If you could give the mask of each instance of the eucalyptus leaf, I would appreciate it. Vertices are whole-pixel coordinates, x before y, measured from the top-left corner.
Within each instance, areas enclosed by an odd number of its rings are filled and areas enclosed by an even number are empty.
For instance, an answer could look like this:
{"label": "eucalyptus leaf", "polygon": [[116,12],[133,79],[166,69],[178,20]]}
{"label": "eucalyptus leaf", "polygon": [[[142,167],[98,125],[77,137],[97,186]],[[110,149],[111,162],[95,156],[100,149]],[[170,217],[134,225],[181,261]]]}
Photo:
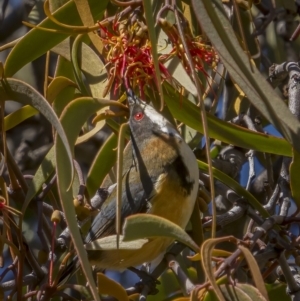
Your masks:
{"label": "eucalyptus leaf", "polygon": [[114,297],[119,301],[129,301],[129,299],[125,290],[120,284],[109,278],[103,274],[98,272],[97,277],[98,287],[98,291],[100,294],[104,294],[109,295]]}
{"label": "eucalyptus leaf", "polygon": [[89,170],[86,184],[88,192],[90,196],[94,195],[97,189],[99,188],[105,177],[116,162],[117,154],[116,150],[118,138],[116,134],[111,134],[104,144],[102,145],[94,159],[94,160]]}
{"label": "eucalyptus leaf", "polygon": [[124,225],[123,232],[123,241],[130,241],[138,239],[154,237],[163,237],[172,238],[181,242],[185,244],[189,247],[196,252],[200,249],[184,230],[177,225],[168,220],[158,216],[147,214],[135,214],[126,218]]}
{"label": "eucalyptus leaf", "polygon": [[[292,155],[290,144],[284,139],[252,131],[223,121],[208,113],[207,114],[208,131],[210,137],[231,144],[248,149],[258,150],[258,151],[290,156]],[[174,117],[185,124],[203,134],[203,129],[201,120],[200,109],[194,104],[181,95],[168,83],[164,82],[165,93],[164,94],[164,99]]]}
{"label": "eucalyptus leaf", "polygon": [[[6,61],[4,69],[5,76],[9,77],[13,75],[25,65],[39,57],[48,51],[71,35],[71,32],[67,33],[53,32],[46,31],[36,28],[34,28],[27,33],[15,46],[10,53]],[[68,25],[82,25],[82,22],[77,11],[76,5],[73,1],[69,1],[53,13],[54,18]],[[108,0],[88,0],[95,21],[101,19],[106,8]],[[57,30],[61,30],[62,28],[47,18],[39,24],[38,27]],[[38,47],[28,47],[28,45],[38,45]]]}
{"label": "eucalyptus leaf", "polygon": [[[100,98],[102,97],[104,89],[105,89],[107,76],[106,69],[103,64],[99,56],[93,51],[91,47],[82,42],[80,51],[77,52],[77,60],[80,62],[79,67],[83,72],[85,77],[85,84],[89,86],[93,97]],[[62,42],[54,47],[52,51],[60,55],[69,61],[71,61],[70,48],[70,42],[68,38]]]}
{"label": "eucalyptus leaf", "polygon": [[11,113],[4,118],[4,125],[5,131],[7,131],[13,128],[25,120],[37,114],[39,112],[35,108],[29,105],[26,105],[21,108]]}
{"label": "eucalyptus leaf", "polygon": [[69,168],[72,175],[74,171],[73,166],[73,155],[69,145],[69,143],[64,130],[57,116],[54,111],[45,98],[29,85],[21,81],[14,79],[9,78],[1,81],[0,84],[0,100],[4,101],[8,100],[12,100],[16,101],[25,105],[30,105],[44,115],[54,128],[57,132],[62,142],[67,155],[65,163],[69,161]]}
{"label": "eucalyptus leaf", "polygon": [[[94,297],[99,301],[99,296],[95,294],[95,286],[91,270],[89,267],[89,262],[81,239],[81,235],[77,226],[76,213],[73,204],[73,195],[68,183],[72,178],[70,171],[65,165],[66,157],[66,153],[62,147],[61,140],[57,137],[55,146],[56,156],[56,164],[57,176],[58,190],[61,201],[61,204],[64,211],[66,220],[74,245],[77,254],[83,270],[91,286]],[[88,117],[99,110],[103,107],[112,105],[115,106],[124,107],[123,105],[117,102],[103,99],[94,99],[90,97],[83,97],[74,100],[66,106],[61,115],[61,122],[66,132],[71,147],[74,147],[76,141],[82,126],[86,121]]]}
{"label": "eucalyptus leaf", "polygon": [[116,240],[117,235],[112,235],[102,238],[98,239],[89,243],[85,245],[85,249],[88,250],[118,250],[116,249],[123,250],[121,249],[128,250],[132,250],[141,249],[144,244],[148,242],[148,240],[146,239],[141,239],[130,241],[129,242],[123,241],[123,237],[121,234],[120,237],[119,245],[117,245],[117,238]]}
{"label": "eucalyptus leaf", "polygon": [[[227,236],[229,237],[223,237],[219,238],[209,239],[204,242],[201,247],[201,251],[202,265],[207,277],[210,282],[210,283],[213,288],[214,292],[212,296],[209,292],[204,299],[205,301],[212,300],[227,301],[220,287],[217,285],[215,277],[214,278],[213,268],[211,264],[212,256],[212,252],[215,247],[218,243],[224,242],[228,242],[237,243],[237,239],[236,238],[232,236]],[[214,298],[217,297],[217,299],[211,299],[209,298]]]}
{"label": "eucalyptus leaf", "polygon": [[22,209],[22,213],[25,213],[27,207],[31,200],[35,197],[37,193],[41,191],[42,185],[47,182],[54,173],[56,163],[55,158],[55,149],[53,146],[48,152],[44,159],[40,165],[33,178],[30,183],[23,205]]}
{"label": "eucalyptus leaf", "polygon": [[[249,295],[248,295],[240,288],[235,286],[222,284],[220,287],[220,290],[223,296],[224,296],[222,300],[227,301],[251,301],[254,299],[251,299]],[[209,291],[205,296],[202,301],[222,301],[217,296],[215,291]],[[259,299],[256,300],[263,301],[265,300],[263,299],[259,300]]]}
{"label": "eucalyptus leaf", "polygon": [[225,14],[221,1],[217,0],[210,1],[200,0],[192,0],[192,2],[196,17],[207,35],[217,50],[220,58],[231,76],[244,92],[252,103],[283,135],[300,153],[300,141],[299,139],[300,125],[297,119],[292,114],[284,103],[279,97],[257,68],[252,65],[240,44],[232,27],[228,19]]}

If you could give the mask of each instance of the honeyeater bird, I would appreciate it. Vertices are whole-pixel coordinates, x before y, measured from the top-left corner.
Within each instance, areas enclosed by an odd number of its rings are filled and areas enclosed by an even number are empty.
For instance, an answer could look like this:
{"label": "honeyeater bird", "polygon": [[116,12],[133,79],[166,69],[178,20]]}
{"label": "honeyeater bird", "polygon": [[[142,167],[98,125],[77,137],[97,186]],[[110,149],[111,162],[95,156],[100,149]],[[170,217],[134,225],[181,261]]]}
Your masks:
{"label": "honeyeater bird", "polygon": [[[128,90],[127,95],[130,112],[129,123],[131,135],[131,147],[127,148],[127,153],[124,157],[122,185],[122,199],[121,214],[123,223],[125,218],[136,213],[145,213],[160,216],[173,222],[181,227],[185,228],[192,214],[198,190],[199,174],[195,155],[174,126],[151,106],[140,100],[132,91]],[[115,250],[88,250],[88,257],[91,264],[104,269],[121,270],[131,266],[136,266],[151,261],[164,252],[173,241],[171,238],[157,237],[150,239],[142,248],[134,250],[123,249]],[[96,216],[85,239],[85,243],[89,243],[99,238],[115,234],[116,212],[116,197],[117,191],[116,186],[111,192],[102,206],[100,211]]]}

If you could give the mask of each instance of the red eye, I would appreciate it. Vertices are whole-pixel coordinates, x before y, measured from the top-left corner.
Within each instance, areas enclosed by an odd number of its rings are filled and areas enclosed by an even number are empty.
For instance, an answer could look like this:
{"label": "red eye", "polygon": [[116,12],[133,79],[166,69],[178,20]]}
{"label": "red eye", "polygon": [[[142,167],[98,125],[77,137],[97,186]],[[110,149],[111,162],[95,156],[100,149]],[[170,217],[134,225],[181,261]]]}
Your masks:
{"label": "red eye", "polygon": [[143,112],[139,112],[135,114],[134,117],[135,120],[138,121],[142,120],[144,116],[144,113]]}

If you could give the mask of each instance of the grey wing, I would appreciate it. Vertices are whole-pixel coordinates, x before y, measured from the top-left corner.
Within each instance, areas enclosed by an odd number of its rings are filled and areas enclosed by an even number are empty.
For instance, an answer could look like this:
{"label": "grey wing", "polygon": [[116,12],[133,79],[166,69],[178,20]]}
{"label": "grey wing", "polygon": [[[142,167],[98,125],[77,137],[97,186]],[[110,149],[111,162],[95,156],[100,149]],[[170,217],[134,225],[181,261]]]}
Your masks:
{"label": "grey wing", "polygon": [[[121,223],[123,224],[125,218],[133,214],[140,213],[146,213],[148,209],[148,203],[149,199],[146,195],[142,184],[139,179],[139,175],[134,166],[125,174],[122,182],[123,194],[122,193]],[[93,221],[89,231],[85,239],[85,243],[88,243],[102,237],[115,234],[116,216],[116,186],[114,190],[103,205],[100,211]]]}

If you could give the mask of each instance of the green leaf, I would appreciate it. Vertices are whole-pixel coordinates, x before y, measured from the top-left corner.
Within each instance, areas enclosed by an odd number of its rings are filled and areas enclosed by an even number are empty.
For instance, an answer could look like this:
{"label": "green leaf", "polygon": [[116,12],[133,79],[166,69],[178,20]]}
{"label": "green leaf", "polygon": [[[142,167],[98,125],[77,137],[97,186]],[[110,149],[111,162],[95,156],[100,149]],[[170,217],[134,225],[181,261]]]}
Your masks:
{"label": "green leaf", "polygon": [[[57,115],[60,116],[66,105],[76,98],[76,88],[72,86],[67,86],[56,95],[52,105]],[[67,60],[63,57],[59,55],[58,59],[55,73],[56,77],[63,77],[67,78],[73,82],[75,81],[75,80],[72,67],[71,62]]]}
{"label": "green leaf", "polygon": [[53,146],[48,152],[35,174],[34,177],[30,183],[25,199],[24,204],[23,202],[22,213],[24,214],[28,205],[30,202],[36,195],[41,189],[43,184],[47,182],[50,177],[53,176],[55,168],[55,149]]}
{"label": "green leaf", "polygon": [[298,176],[299,175],[300,165],[300,154],[297,150],[293,149],[293,160],[290,166],[290,182],[292,194],[294,200],[297,205],[297,208],[300,208],[300,184]]}
{"label": "green leaf", "polygon": [[91,130],[80,136],[78,138],[76,141],[76,145],[77,145],[84,142],[88,140],[101,130],[105,125],[105,120],[101,120],[96,124],[94,128],[91,129]]}
{"label": "green leaf", "polygon": [[[74,0],[75,3],[79,14],[83,24],[86,26],[90,26],[94,25],[94,21],[93,17],[88,0]],[[99,53],[102,53],[104,45],[97,35],[96,36],[93,32],[89,32],[88,35],[92,43]],[[93,96],[96,97],[98,96]]]}
{"label": "green leaf", "polygon": [[[89,283],[95,299],[99,300],[99,296],[96,293],[96,289],[86,252],[83,246],[81,235],[77,226],[77,223],[75,211],[73,204],[73,195],[68,184],[72,178],[70,171],[65,164],[67,154],[62,146],[61,140],[57,137],[55,146],[58,190],[63,210],[64,210],[66,221],[69,228],[76,252],[79,258],[82,267]],[[63,126],[67,135],[71,147],[73,148],[82,126],[87,121],[88,117],[99,110],[103,107],[112,105],[121,107],[125,107],[123,105],[115,101],[110,101],[103,99],[95,99],[87,97],[83,97],[74,100],[67,105],[61,116],[61,123]]]}
{"label": "green leaf", "polygon": [[[85,300],[91,300],[92,298],[91,294],[89,290],[86,286],[77,284],[66,284],[68,285],[63,285],[59,287],[59,289],[60,291],[66,289],[66,288],[74,290],[80,293],[81,296],[85,298]],[[57,298],[52,298],[55,299]]]}
{"label": "green leaf", "polygon": [[[287,141],[283,139],[249,130],[226,122],[219,119],[208,113],[207,114],[207,118],[209,133],[209,137],[231,144],[248,149],[258,150],[258,151],[282,155],[287,156],[291,156],[291,147]],[[164,82],[164,88],[166,88],[164,95],[165,101],[174,117],[185,124],[203,134],[203,129],[201,121],[200,109],[194,104],[181,95],[168,83]]]}
{"label": "green leaf", "polygon": [[147,25],[149,38],[152,46],[151,50],[152,54],[156,80],[157,86],[159,93],[161,101],[162,104],[163,102],[163,92],[162,88],[161,75],[159,65],[157,49],[157,41],[154,23],[153,12],[153,4],[151,1],[143,0],[143,4],[146,21]]}
{"label": "green leaf", "polygon": [[118,138],[115,134],[111,134],[110,136],[101,147],[96,156],[89,170],[87,178],[86,185],[89,195],[93,196],[98,188],[99,188],[105,177],[116,162],[117,154],[116,150]]}
{"label": "green leaf", "polygon": [[[76,82],[82,95],[89,96],[91,96],[91,94],[89,90],[86,87],[83,81],[83,79],[79,65],[78,54],[79,53],[81,52],[82,40],[85,37],[83,36],[85,35],[81,34],[77,36],[72,44],[71,57],[71,62],[73,66],[74,73]],[[72,41],[74,40],[72,39],[71,39]]]}
{"label": "green leaf", "polygon": [[73,175],[73,156],[64,130],[57,116],[54,111],[45,98],[29,85],[21,81],[14,79],[5,79],[0,82],[0,100],[4,101],[7,100],[12,100],[16,101],[25,105],[30,105],[43,114],[55,129],[62,140],[63,144],[63,148],[67,151],[67,155],[65,162],[65,167],[67,162],[70,162],[68,167]]}
{"label": "green leaf", "polygon": [[123,241],[123,237],[121,234],[120,237],[119,246],[117,243],[117,235],[111,235],[109,236],[98,239],[95,240],[85,245],[85,249],[88,250],[129,250],[127,249],[132,250],[141,249],[144,244],[148,242],[148,240],[146,239],[140,239],[132,241],[127,242]]}
{"label": "green leaf", "polygon": [[53,103],[53,102],[60,92],[66,88],[71,86],[72,87],[77,87],[76,83],[75,83],[71,80],[65,77],[61,76],[58,76],[54,78],[49,85],[47,91],[47,101],[48,99],[49,103]]}
{"label": "green leaf", "polygon": [[[107,77],[106,69],[103,64],[99,56],[92,50],[90,46],[89,46],[82,42],[80,51],[77,52],[77,59],[80,63],[79,66],[80,70],[82,70],[84,74],[86,79],[85,84],[89,86],[93,97],[100,98],[102,97],[105,88],[107,83],[104,81]],[[69,38],[65,40],[58,45],[53,48],[52,51],[60,55],[69,61],[71,60],[70,52],[70,45]]]}
{"label": "green leaf", "polygon": [[117,300],[122,301],[129,301],[127,294],[124,288],[118,283],[101,273],[98,273],[97,276],[98,287],[98,291],[100,294],[104,294],[112,296],[116,298]]}
{"label": "green leaf", "polygon": [[29,105],[25,105],[25,106],[6,116],[5,115],[4,121],[4,125],[5,131],[7,131],[13,128],[25,120],[37,114],[39,112],[35,108]]}
{"label": "green leaf", "polygon": [[[207,278],[208,278],[213,289],[215,294],[214,294],[210,296],[214,298],[217,297],[217,300],[221,301],[225,301],[227,299],[225,299],[219,286],[217,285],[213,270],[213,268],[211,264],[212,258],[212,252],[215,247],[218,243],[224,242],[228,242],[237,243],[237,239],[235,237],[231,236],[227,236],[227,237],[208,239],[202,244],[201,249],[201,256],[202,260],[201,262]],[[214,299],[209,299],[209,294],[211,293],[208,293],[204,299],[205,300],[216,300]]]}
{"label": "green leaf", "polygon": [[291,298],[286,292],[287,285],[284,283],[275,283],[273,284],[266,284],[266,286],[268,293],[269,299],[272,301],[280,300],[281,301],[291,301]]}
{"label": "green leaf", "polygon": [[[247,200],[251,205],[255,209],[265,218],[269,217],[269,213],[265,210],[258,200],[248,191],[243,188],[240,184],[226,174],[217,169],[213,167],[213,176],[217,179],[225,184],[239,195]],[[205,163],[201,161],[197,160],[198,164],[198,167],[203,171],[207,173],[208,171],[208,165]]]}
{"label": "green leaf", "polygon": [[[236,286],[228,285],[224,284],[220,286],[220,290],[223,296],[222,300],[229,301],[252,301],[252,300],[243,290]],[[205,296],[203,300],[204,301],[220,301],[220,299],[216,296],[216,292],[212,291],[209,291]],[[263,299],[259,301],[263,301],[265,299]]]}
{"label": "green leaf", "polygon": [[[156,295],[148,295],[147,297],[147,301],[156,301],[160,300],[167,301],[171,301],[172,300],[176,301],[178,300],[173,298],[175,298],[183,295],[181,291],[180,284],[179,286],[178,280],[173,272],[169,269],[168,269],[157,279],[160,283],[156,285],[158,292]],[[190,300],[189,297],[188,300]]]}
{"label": "green leaf", "polygon": [[[4,70],[6,78],[13,75],[25,65],[39,57],[68,37],[71,33],[67,34],[63,33],[45,31],[35,28],[27,33],[15,46],[10,53],[6,61]],[[70,25],[83,25],[77,11],[76,4],[72,1],[70,1],[54,12],[53,16],[63,23]],[[98,20],[102,18],[104,11],[107,6],[108,0],[90,0],[89,2],[90,8],[93,14],[94,20]],[[47,18],[38,25],[40,27],[58,30],[62,28]],[[30,46],[32,45],[37,45],[34,47]]]}
{"label": "green leaf", "polygon": [[241,245],[238,246],[238,247],[242,252],[247,262],[252,275],[252,278],[258,290],[261,294],[263,297],[263,299],[268,300],[268,296],[267,291],[265,287],[263,278],[258,265],[250,250],[247,248]]}
{"label": "green leaf", "polygon": [[255,66],[250,67],[249,59],[242,48],[226,15],[221,1],[217,0],[210,1],[200,0],[192,0],[195,15],[206,34],[217,50],[221,60],[228,71],[230,75],[243,91],[251,102],[283,135],[290,143],[294,145],[296,149],[300,152],[300,141],[299,139],[300,125],[297,119],[292,114],[284,103]]}
{"label": "green leaf", "polygon": [[[235,285],[248,295],[251,299],[251,300],[260,301],[264,301],[269,300],[269,297],[267,295],[267,299],[263,297],[261,293],[253,286],[245,283],[238,283]],[[264,286],[266,285],[262,282],[262,283]],[[281,300],[283,299],[278,299]]]}
{"label": "green leaf", "polygon": [[198,252],[199,248],[186,232],[182,228],[170,221],[161,217],[153,215],[147,214],[136,214],[126,218],[124,225],[124,236],[123,241],[128,241],[145,238],[156,237],[163,237],[172,238],[181,242],[185,244],[189,247],[196,252]]}

